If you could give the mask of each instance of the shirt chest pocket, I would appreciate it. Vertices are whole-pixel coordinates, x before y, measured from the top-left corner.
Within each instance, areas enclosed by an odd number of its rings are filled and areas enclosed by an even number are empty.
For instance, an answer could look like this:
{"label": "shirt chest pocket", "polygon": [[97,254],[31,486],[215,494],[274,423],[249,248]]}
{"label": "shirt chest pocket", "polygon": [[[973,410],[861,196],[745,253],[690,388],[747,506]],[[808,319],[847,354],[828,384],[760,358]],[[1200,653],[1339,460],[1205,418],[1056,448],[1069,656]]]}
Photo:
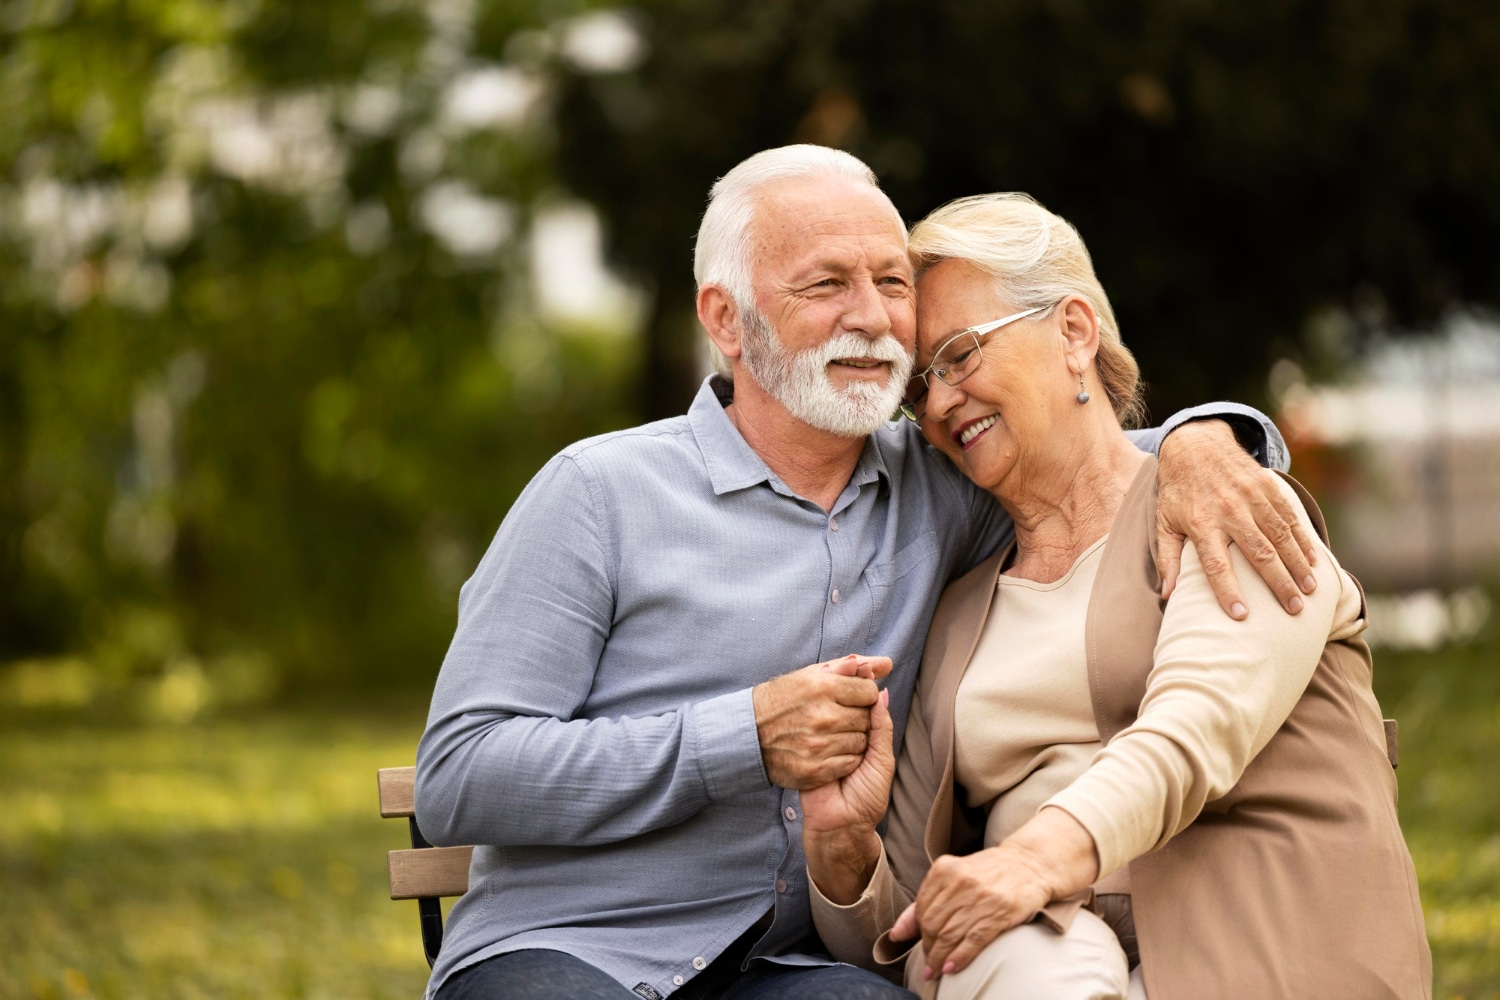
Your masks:
{"label": "shirt chest pocket", "polygon": [[890,558],[878,559],[867,568],[861,578],[860,596],[868,605],[866,641],[871,651],[880,655],[892,655],[897,652],[896,644],[917,643],[918,649],[925,636],[911,634],[917,629],[940,584],[935,578],[939,560],[939,540],[935,531],[927,530],[906,542]]}

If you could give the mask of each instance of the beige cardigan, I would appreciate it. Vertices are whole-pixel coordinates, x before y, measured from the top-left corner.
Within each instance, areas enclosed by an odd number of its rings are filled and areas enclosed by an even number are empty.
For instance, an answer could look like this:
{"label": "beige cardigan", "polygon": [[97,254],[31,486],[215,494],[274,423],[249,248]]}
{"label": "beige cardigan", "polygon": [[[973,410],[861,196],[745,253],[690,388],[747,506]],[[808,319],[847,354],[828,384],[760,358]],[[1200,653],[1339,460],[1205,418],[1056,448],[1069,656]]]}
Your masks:
{"label": "beige cardigan", "polygon": [[[1153,1000],[1201,1000],[1205,998],[1430,998],[1431,965],[1413,868],[1396,820],[1396,792],[1365,644],[1357,638],[1329,642],[1307,688],[1289,717],[1227,795],[1208,803],[1193,824],[1158,850],[1139,857],[1127,866],[1146,988]],[[824,941],[839,959],[892,973],[905,958],[908,985],[931,997],[936,984],[920,982],[920,952],[881,938],[918,887],[935,856],[968,853],[981,847],[984,818],[954,806],[952,703],[983,627],[1005,554],[1001,553],[948,587],[938,608],[929,634],[897,774],[885,854],[861,905],[835,908],[813,892],[813,915]],[[1087,641],[1090,691],[1103,743],[1133,722],[1146,688],[1162,614],[1154,559],[1156,474],[1150,464],[1134,483],[1117,514],[1090,597]],[[1042,919],[1064,928],[1083,900],[1049,905]],[[1315,503],[1294,482],[1321,536],[1327,535]]]}

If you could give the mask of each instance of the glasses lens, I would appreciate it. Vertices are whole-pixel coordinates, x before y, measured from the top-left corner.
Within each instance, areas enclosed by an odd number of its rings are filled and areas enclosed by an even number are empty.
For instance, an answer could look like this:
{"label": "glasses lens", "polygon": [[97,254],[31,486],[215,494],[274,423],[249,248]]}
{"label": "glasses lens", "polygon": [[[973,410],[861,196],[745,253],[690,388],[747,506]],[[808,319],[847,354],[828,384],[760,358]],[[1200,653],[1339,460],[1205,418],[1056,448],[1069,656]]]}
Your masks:
{"label": "glasses lens", "polygon": [[920,375],[912,377],[908,380],[905,393],[900,407],[912,420],[920,420],[924,410],[925,398],[928,391],[925,376]]}
{"label": "glasses lens", "polygon": [[981,354],[977,336],[971,333],[965,333],[955,338],[943,347],[938,357],[933,360],[933,370],[947,385],[956,385],[969,376],[977,367],[981,359]]}

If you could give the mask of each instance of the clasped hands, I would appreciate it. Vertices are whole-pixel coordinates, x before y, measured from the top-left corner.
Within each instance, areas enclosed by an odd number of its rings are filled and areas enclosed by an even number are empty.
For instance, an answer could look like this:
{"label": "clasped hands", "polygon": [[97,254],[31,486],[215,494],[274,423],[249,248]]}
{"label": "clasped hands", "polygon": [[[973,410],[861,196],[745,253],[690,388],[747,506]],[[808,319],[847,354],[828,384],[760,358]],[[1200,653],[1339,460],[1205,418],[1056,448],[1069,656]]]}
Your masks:
{"label": "clasped hands", "polygon": [[853,655],[808,666],[753,687],[752,698],[763,762],[770,782],[784,788],[804,790],[826,785],[853,773],[867,756],[873,708],[885,699],[876,682],[889,674],[893,666],[890,658]]}

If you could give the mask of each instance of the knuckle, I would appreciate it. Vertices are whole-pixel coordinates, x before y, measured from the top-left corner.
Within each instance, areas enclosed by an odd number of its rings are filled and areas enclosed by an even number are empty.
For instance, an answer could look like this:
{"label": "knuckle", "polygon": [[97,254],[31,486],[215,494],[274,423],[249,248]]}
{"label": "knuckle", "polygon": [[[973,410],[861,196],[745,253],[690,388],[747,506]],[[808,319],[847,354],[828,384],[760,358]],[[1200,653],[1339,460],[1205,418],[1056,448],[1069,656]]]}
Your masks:
{"label": "knuckle", "polygon": [[1215,527],[1217,523],[1216,519],[1207,512],[1199,508],[1190,512],[1186,519],[1187,526],[1199,532],[1205,532]]}
{"label": "knuckle", "polygon": [[1216,552],[1203,555],[1201,560],[1203,568],[1206,574],[1211,577],[1221,576],[1229,571],[1229,564],[1227,558]]}
{"label": "knuckle", "polygon": [[1247,555],[1255,563],[1264,565],[1279,561],[1279,556],[1275,546],[1263,536],[1257,540],[1249,543]]}
{"label": "knuckle", "polygon": [[952,952],[965,938],[966,934],[965,930],[950,923],[939,932],[936,939],[945,952]]}

